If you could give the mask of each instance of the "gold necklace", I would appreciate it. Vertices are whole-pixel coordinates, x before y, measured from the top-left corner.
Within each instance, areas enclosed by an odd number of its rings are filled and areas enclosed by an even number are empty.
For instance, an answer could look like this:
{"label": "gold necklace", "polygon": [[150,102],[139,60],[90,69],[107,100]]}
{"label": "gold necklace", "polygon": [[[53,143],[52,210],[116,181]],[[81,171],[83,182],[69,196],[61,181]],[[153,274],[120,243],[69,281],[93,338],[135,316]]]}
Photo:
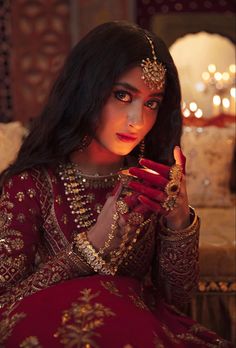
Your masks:
{"label": "gold necklace", "polygon": [[105,188],[113,188],[118,180],[118,174],[111,173],[109,176],[87,175],[82,174],[77,165],[69,163],[65,165],[59,165],[59,169],[58,173],[64,185],[65,189],[65,194],[67,198],[71,212],[74,217],[74,221],[77,227],[81,231],[86,231],[94,225],[96,221],[96,214],[95,209],[91,209],[91,204],[94,199],[94,194],[85,192],[90,188],[94,189]]}

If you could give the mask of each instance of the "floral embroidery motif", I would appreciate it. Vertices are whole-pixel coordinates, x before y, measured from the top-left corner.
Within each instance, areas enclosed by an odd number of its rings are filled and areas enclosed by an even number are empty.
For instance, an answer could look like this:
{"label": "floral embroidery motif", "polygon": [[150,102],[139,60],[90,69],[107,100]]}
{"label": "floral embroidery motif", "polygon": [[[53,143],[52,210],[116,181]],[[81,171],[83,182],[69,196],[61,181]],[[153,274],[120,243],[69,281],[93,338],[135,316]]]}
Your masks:
{"label": "floral embroidery motif", "polygon": [[77,302],[72,303],[71,307],[67,310],[63,312],[62,321],[62,325],[58,329],[54,336],[60,339],[60,342],[66,347],[71,347],[69,348],[78,347],[90,347],[99,348],[94,338],[101,336],[95,330],[104,325],[104,318],[107,317],[114,316],[115,315],[110,308],[106,307],[101,303],[96,302],[92,303],[95,298],[99,296],[99,292],[92,294],[90,289],[85,289],[80,292],[82,296],[78,298]]}
{"label": "floral embroidery motif", "polygon": [[146,310],[149,311],[149,309],[142,299],[137,295],[136,294],[134,295],[129,295],[129,297],[132,301],[136,307],[142,310]]}
{"label": "floral embroidery motif", "polygon": [[2,318],[0,321],[0,346],[4,344],[8,337],[10,337],[14,328],[18,322],[26,316],[26,314],[24,313],[16,313],[11,316],[12,311],[17,307],[15,304],[14,306],[10,306],[6,311],[2,313]]}
{"label": "floral embroidery motif", "polygon": [[1,212],[0,213],[0,229],[6,229],[10,224],[12,220],[13,215],[11,214],[13,213],[8,213],[4,211],[3,211]]}
{"label": "floral embroidery motif", "polygon": [[36,196],[36,192],[33,188],[29,188],[27,191],[27,195],[31,198],[34,198]]}
{"label": "floral embroidery motif", "polygon": [[68,222],[68,219],[67,214],[63,214],[61,218],[61,220],[65,226]]}
{"label": "floral embroidery motif", "polygon": [[100,282],[102,286],[112,294],[115,295],[119,297],[123,297],[122,295],[117,288],[113,281],[102,281]]}
{"label": "floral embroidery motif", "polygon": [[28,178],[28,173],[26,172],[22,172],[20,175],[20,179],[23,180],[29,179]]}
{"label": "floral embroidery motif", "polygon": [[33,216],[36,215],[36,210],[32,208],[29,208],[28,210],[29,214]]}
{"label": "floral embroidery motif", "polygon": [[55,202],[59,205],[63,204],[62,203],[62,196],[61,195],[57,195],[55,199]]}
{"label": "floral embroidery motif", "polygon": [[16,220],[20,222],[20,223],[24,223],[26,219],[25,215],[23,213],[19,213],[16,218]]}
{"label": "floral embroidery motif", "polygon": [[20,348],[43,348],[39,342],[38,338],[35,336],[31,336],[27,337],[20,345]]}
{"label": "floral embroidery motif", "polygon": [[2,233],[1,232],[0,245],[0,252],[2,252],[6,249],[8,253],[10,253],[14,250],[19,250],[23,248],[24,244],[21,232],[11,229],[4,229]]}
{"label": "floral embroidery motif", "polygon": [[22,202],[25,198],[25,194],[22,192],[18,192],[15,196],[16,199],[20,202]]}

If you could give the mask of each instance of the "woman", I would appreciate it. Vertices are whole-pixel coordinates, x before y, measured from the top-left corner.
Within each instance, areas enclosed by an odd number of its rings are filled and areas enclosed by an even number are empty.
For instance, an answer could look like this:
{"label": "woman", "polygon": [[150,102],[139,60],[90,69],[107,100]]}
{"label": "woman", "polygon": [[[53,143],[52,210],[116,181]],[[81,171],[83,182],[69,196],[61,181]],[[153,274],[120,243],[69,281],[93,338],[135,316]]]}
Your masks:
{"label": "woman", "polygon": [[2,176],[3,187],[1,202],[1,294],[2,316],[0,327],[2,346],[7,347],[136,347],[228,347],[227,343],[179,312],[175,307],[189,300],[197,284],[198,270],[198,241],[199,219],[188,205],[184,176],[184,158],[179,147],[181,130],[180,90],[177,72],[172,59],[164,43],[154,35],[134,25],[122,22],[110,22],[97,27],[78,43],[69,56],[61,73],[54,86],[41,116],[23,144],[15,162]]}

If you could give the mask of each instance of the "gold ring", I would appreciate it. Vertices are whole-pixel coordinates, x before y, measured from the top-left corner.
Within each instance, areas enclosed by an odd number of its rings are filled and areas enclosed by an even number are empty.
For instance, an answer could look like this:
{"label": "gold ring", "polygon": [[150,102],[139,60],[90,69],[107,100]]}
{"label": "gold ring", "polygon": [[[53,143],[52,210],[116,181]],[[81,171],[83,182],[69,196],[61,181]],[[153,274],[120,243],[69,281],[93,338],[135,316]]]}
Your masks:
{"label": "gold ring", "polygon": [[116,208],[118,213],[123,214],[127,213],[129,208],[127,204],[123,201],[122,200],[118,200],[116,203]]}

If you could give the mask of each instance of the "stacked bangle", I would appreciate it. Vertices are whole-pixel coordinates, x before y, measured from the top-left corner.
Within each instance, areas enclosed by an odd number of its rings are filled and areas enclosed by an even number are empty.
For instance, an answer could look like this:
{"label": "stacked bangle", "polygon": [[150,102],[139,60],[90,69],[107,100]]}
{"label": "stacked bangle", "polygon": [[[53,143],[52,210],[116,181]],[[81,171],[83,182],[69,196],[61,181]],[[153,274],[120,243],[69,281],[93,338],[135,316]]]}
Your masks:
{"label": "stacked bangle", "polygon": [[191,236],[198,232],[200,225],[200,220],[195,211],[195,209],[190,206],[190,213],[191,223],[187,228],[180,230],[175,231],[165,226],[164,221],[164,217],[162,216],[160,220],[161,232],[158,237],[161,239],[172,241],[179,241]]}
{"label": "stacked bangle", "polygon": [[90,267],[96,272],[107,275],[115,275],[117,271],[117,267],[116,266],[108,265],[105,260],[104,260],[99,256],[97,252],[88,240],[86,233],[87,232],[84,232],[79,234],[75,237],[75,241],[77,249],[81,254],[83,258]]}

